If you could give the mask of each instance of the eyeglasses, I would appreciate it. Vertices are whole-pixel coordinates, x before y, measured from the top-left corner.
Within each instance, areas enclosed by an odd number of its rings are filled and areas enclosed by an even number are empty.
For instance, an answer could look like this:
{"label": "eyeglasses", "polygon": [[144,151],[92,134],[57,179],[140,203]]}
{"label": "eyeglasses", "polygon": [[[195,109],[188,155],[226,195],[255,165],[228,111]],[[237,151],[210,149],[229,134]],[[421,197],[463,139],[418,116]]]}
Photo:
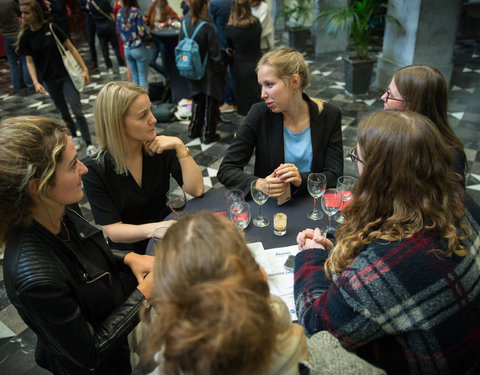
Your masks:
{"label": "eyeglasses", "polygon": [[355,145],[350,151],[348,154],[348,155],[352,161],[352,162],[356,163],[359,162],[363,164],[365,164],[365,162],[359,158],[357,151],[357,149]]}
{"label": "eyeglasses", "polygon": [[386,97],[386,101],[396,101],[404,103],[406,106],[408,103],[408,101],[404,99],[400,99],[392,97],[390,92],[388,88],[386,91],[387,96]]}

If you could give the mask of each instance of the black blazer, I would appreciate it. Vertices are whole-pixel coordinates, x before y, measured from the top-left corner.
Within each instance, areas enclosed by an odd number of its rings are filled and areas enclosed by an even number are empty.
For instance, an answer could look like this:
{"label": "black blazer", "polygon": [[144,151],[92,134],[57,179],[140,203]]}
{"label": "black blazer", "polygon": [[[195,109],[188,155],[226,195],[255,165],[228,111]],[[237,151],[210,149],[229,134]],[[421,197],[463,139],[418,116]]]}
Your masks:
{"label": "black blazer", "polygon": [[[237,188],[243,190],[246,196],[249,192],[251,182],[259,178],[264,178],[273,172],[284,160],[283,119],[282,114],[272,112],[264,102],[253,105],[246,118],[228,149],[227,153],[220,166],[217,176],[220,182],[230,189]],[[343,174],[343,156],[341,122],[341,112],[335,107],[318,99],[312,100],[304,93],[303,97],[307,102],[309,107],[312,149],[313,153],[311,171],[301,173],[302,183],[298,189],[292,189],[292,194],[299,194],[307,192],[306,182],[309,172],[320,172],[325,174],[327,178],[327,187],[335,187],[337,179]],[[255,149],[255,160],[254,175],[246,174],[243,169],[250,159]]]}

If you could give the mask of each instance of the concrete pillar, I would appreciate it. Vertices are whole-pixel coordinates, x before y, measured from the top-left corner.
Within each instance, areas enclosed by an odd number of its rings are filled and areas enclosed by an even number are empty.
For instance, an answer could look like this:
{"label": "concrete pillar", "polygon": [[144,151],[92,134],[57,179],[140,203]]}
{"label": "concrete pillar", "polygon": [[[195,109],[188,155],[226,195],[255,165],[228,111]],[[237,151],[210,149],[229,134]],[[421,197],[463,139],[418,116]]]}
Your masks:
{"label": "concrete pillar", "polygon": [[395,71],[404,66],[414,64],[422,64],[433,65],[439,69],[449,84],[453,69],[453,53],[462,2],[458,0],[409,0],[389,0],[390,7],[387,14],[397,18],[403,27],[399,28],[387,20],[384,36],[382,56],[377,61],[376,88],[383,89],[387,87]]}
{"label": "concrete pillar", "polygon": [[[348,39],[347,33],[339,33],[336,37],[326,33],[324,29],[325,19],[321,18],[313,23],[312,30],[312,36],[314,39],[315,55],[320,55],[324,53],[335,52],[342,52],[346,50]],[[348,0],[315,0],[314,3],[313,19],[315,19],[319,13],[327,10],[331,8],[342,8],[348,6]]]}

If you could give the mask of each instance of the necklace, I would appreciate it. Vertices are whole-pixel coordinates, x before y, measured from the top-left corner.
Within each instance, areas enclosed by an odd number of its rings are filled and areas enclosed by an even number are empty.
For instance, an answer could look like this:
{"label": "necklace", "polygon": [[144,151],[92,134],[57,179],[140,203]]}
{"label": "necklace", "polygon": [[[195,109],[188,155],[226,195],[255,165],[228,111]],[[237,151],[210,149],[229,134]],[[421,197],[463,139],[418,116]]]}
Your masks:
{"label": "necklace", "polygon": [[67,227],[63,219],[62,222],[62,223],[66,233],[67,237],[66,239],[65,239],[61,237],[60,238],[65,242],[71,241],[70,240],[70,235]]}

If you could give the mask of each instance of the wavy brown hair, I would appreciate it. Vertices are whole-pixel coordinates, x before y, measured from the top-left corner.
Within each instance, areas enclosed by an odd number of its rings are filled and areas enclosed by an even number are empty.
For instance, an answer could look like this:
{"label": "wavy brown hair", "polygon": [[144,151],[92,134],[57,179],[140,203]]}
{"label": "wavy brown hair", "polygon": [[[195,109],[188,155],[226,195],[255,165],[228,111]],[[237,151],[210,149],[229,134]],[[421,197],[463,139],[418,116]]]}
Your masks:
{"label": "wavy brown hair", "polygon": [[251,8],[249,0],[233,0],[231,6],[230,16],[229,17],[228,24],[238,28],[247,28],[254,24],[258,19],[252,15]]}
{"label": "wavy brown hair", "polygon": [[199,212],[185,217],[170,227],[156,252],[154,275],[154,294],[151,303],[158,315],[151,324],[151,333],[146,352],[151,357],[156,353],[162,354],[161,369],[165,374],[257,374],[266,368],[275,343],[277,330],[274,317],[269,304],[269,286],[260,276],[259,268],[246,244],[242,234],[230,221],[207,212]]}
{"label": "wavy brown hair", "polygon": [[[336,231],[337,243],[326,263],[327,276],[331,277],[332,271],[339,275],[346,267],[352,263],[361,247],[380,240],[397,241],[410,237],[422,231],[430,231],[447,241],[448,250],[438,253],[444,256],[450,256],[454,253],[460,256],[467,255],[467,250],[460,241],[468,237],[469,231],[461,222],[464,215],[464,208],[455,195],[459,177],[452,170],[453,154],[435,125],[426,117],[412,111],[391,111],[387,110],[371,114],[360,122],[357,135],[357,146],[362,151],[363,169],[354,189],[354,200],[345,210],[345,223]],[[462,228],[460,234],[457,228]]]}
{"label": "wavy brown hair", "polygon": [[190,11],[191,23],[194,24],[204,19],[206,19],[206,15],[203,14],[203,7],[207,4],[208,7],[209,0],[191,0],[190,3]]}
{"label": "wavy brown hair", "polygon": [[410,65],[400,69],[394,74],[393,78],[399,92],[404,99],[408,101],[408,109],[421,114],[429,118],[437,127],[447,143],[450,147],[458,149],[466,160],[463,144],[453,131],[450,125],[447,114],[448,104],[448,90],[446,82],[442,74],[437,68],[427,65]]}
{"label": "wavy brown hair", "polygon": [[[19,6],[27,6],[30,10],[34,16],[37,23],[42,24],[47,22],[44,17],[44,14],[39,2],[36,0],[20,0]],[[20,42],[26,29],[31,27],[22,20],[20,27],[19,33],[17,37],[17,41],[15,44],[16,47],[14,51],[18,53]]]}
{"label": "wavy brown hair", "polygon": [[55,169],[57,165],[62,159],[66,143],[66,126],[60,121],[43,117],[31,116],[22,116],[3,119],[0,124],[0,243],[4,242],[6,234],[11,226],[16,225],[28,226],[31,222],[31,212],[34,203],[28,189],[29,182],[34,179],[39,179],[38,191],[40,196],[47,197],[47,186],[54,186],[56,179]]}

